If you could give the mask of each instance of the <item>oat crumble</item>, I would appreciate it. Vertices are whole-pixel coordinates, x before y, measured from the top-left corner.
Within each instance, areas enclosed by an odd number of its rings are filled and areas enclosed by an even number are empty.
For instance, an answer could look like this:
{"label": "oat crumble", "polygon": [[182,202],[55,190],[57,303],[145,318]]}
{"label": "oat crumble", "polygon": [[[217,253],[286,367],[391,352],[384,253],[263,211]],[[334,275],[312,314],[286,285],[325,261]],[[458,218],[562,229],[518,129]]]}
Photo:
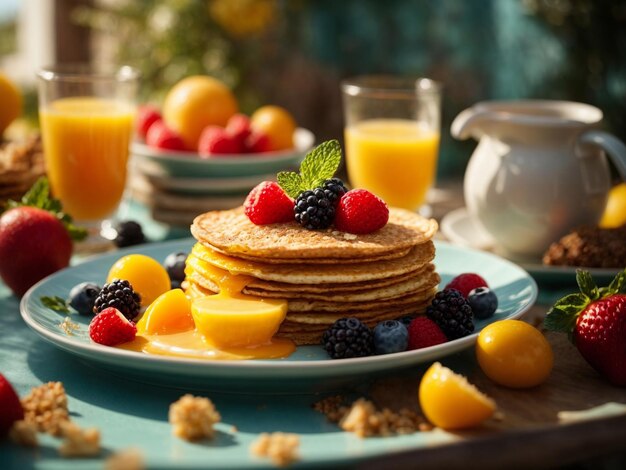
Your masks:
{"label": "oat crumble", "polygon": [[272,433],[264,433],[260,434],[257,440],[251,443],[250,448],[251,453],[256,456],[270,458],[278,467],[286,466],[298,459],[299,436],[295,434],[278,432]]}
{"label": "oat crumble", "polygon": [[176,436],[189,441],[198,440],[204,438],[212,438],[214,434],[214,430],[213,426],[221,420],[221,416],[212,403],[208,398],[191,396],[191,394],[186,394],[177,401],[170,405],[169,414],[169,421],[173,426],[173,432]]}
{"label": "oat crumble", "polygon": [[64,439],[58,450],[60,455],[64,457],[81,457],[98,455],[100,452],[100,432],[95,428],[87,428],[83,429],[74,423],[67,421],[60,425],[62,435]]}
{"label": "oat crumble", "polygon": [[38,445],[37,428],[34,423],[23,420],[19,420],[12,424],[9,434],[10,440],[16,444],[29,447],[35,447]]}
{"label": "oat crumble", "polygon": [[70,317],[68,316],[64,318],[63,322],[59,323],[59,327],[63,330],[65,334],[69,336],[73,336],[74,332],[80,329],[80,325],[72,321]]}
{"label": "oat crumble", "polygon": [[145,466],[143,455],[138,449],[132,448],[128,448],[115,453],[106,459],[104,466],[105,470],[143,470]]}
{"label": "oat crumble", "polygon": [[24,410],[24,420],[34,424],[38,431],[48,433],[55,436],[61,435],[61,425],[69,421],[69,416],[67,402],[67,398],[62,382],[49,382],[38,387],[34,387],[27,396],[21,399],[21,403]]}

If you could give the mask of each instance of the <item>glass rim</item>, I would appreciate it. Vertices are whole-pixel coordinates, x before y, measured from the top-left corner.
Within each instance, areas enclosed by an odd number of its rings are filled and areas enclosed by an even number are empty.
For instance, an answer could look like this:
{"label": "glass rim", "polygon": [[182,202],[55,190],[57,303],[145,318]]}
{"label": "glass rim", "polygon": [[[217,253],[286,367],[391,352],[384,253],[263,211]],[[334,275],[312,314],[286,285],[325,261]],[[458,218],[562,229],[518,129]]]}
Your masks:
{"label": "glass rim", "polygon": [[83,82],[92,81],[105,81],[128,82],[136,81],[140,78],[141,74],[137,68],[126,65],[104,67],[86,63],[68,63],[64,64],[52,65],[42,67],[36,72],[36,76],[42,80],[49,81]]}
{"label": "glass rim", "polygon": [[429,78],[418,76],[367,75],[348,78],[341,81],[341,88],[342,92],[350,96],[366,96],[374,98],[386,98],[409,99],[418,96],[439,96],[443,87],[442,83]]}

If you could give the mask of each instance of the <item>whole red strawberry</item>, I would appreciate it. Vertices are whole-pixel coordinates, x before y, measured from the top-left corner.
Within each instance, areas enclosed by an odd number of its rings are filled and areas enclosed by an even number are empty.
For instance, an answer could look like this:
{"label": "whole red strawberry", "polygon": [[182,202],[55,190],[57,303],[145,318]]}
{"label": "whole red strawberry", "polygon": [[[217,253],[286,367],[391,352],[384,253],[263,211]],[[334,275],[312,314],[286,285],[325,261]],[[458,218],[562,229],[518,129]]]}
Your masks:
{"label": "whole red strawberry", "polygon": [[244,203],[244,211],[252,223],[257,225],[261,225],[277,223],[286,223],[294,220],[294,202],[276,182],[264,181],[251,190]]}
{"label": "whole red strawberry", "polygon": [[163,150],[185,151],[187,149],[181,137],[178,133],[171,129],[161,120],[158,120],[151,124],[147,131],[146,138],[146,144],[152,147]]}
{"label": "whole red strawberry", "polygon": [[547,330],[567,332],[584,359],[610,382],[615,385],[626,387],[626,270],[619,273],[609,286],[604,288],[597,287],[588,271],[577,270],[577,282],[581,292],[568,295],[555,303],[546,316],[545,325]]}
{"label": "whole red strawberry", "polygon": [[334,224],[337,229],[341,231],[356,234],[365,234],[373,232],[385,226],[389,218],[389,210],[385,202],[377,196],[367,190],[361,189],[356,189],[346,192],[341,198],[337,206]]}
{"label": "whole red strawberry", "polygon": [[243,142],[240,142],[237,137],[230,135],[225,128],[218,126],[207,126],[201,133],[198,143],[198,151],[202,157],[209,157],[214,154],[220,154],[229,155],[242,153],[243,149]]}
{"label": "whole red strawberry", "polygon": [[226,132],[236,140],[242,148],[245,146],[245,142],[247,138],[251,133],[250,118],[244,114],[237,113],[229,119],[225,128]]}
{"label": "whole red strawberry", "polygon": [[410,322],[408,329],[409,335],[408,350],[413,350],[428,347],[447,342],[448,340],[444,333],[436,323],[430,319],[424,316],[418,316]]}
{"label": "whole red strawberry", "polygon": [[0,438],[7,434],[14,422],[23,419],[24,417],[23,409],[19,398],[9,381],[0,373]]}
{"label": "whole red strawberry", "polygon": [[450,281],[445,287],[445,289],[451,288],[459,291],[466,298],[473,289],[480,287],[489,287],[486,281],[482,277],[477,274],[473,273],[464,273],[457,276]]}
{"label": "whole red strawberry", "polygon": [[97,343],[109,346],[120,344],[131,341],[135,338],[137,330],[135,323],[127,319],[120,311],[113,307],[110,307],[103,310],[92,319],[89,326],[89,334],[91,339]]}
{"label": "whole red strawberry", "polygon": [[149,128],[157,121],[163,120],[159,110],[155,106],[149,105],[143,105],[138,108],[137,113],[136,124],[137,132],[145,141]]}

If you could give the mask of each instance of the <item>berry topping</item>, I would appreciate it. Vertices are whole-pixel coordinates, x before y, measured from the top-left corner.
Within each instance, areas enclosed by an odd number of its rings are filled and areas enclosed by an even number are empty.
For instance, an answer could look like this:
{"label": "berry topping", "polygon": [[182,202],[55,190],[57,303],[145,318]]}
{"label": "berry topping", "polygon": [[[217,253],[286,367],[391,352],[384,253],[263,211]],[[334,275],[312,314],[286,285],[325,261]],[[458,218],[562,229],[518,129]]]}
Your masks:
{"label": "berry topping", "polygon": [[398,319],[404,326],[408,328],[410,324],[416,317],[416,315],[406,315],[399,318]]}
{"label": "berry topping", "polygon": [[479,319],[486,319],[492,317],[498,306],[498,300],[496,294],[490,289],[486,287],[479,287],[472,290],[467,297],[467,301],[472,309],[474,316]]}
{"label": "berry topping", "polygon": [[84,282],[73,287],[70,292],[68,301],[69,305],[75,309],[80,315],[92,316],[94,312],[93,312],[95,301],[101,290],[100,286],[89,282]]}
{"label": "berry topping", "polygon": [[304,191],[297,197],[294,210],[295,214],[295,220],[304,227],[311,230],[327,228],[332,224],[335,216],[335,205],[324,189],[320,188],[315,188],[317,189]]}
{"label": "berry topping", "polygon": [[322,189],[324,189],[325,193],[329,198],[336,205],[340,199],[348,190],[342,180],[338,178],[332,178],[324,181],[322,185]]}
{"label": "berry topping", "polygon": [[322,345],[332,359],[339,359],[370,356],[373,351],[373,335],[371,330],[357,318],[343,318],[338,320],[323,334],[322,341]]}
{"label": "berry topping", "polygon": [[270,182],[266,181],[261,183],[251,190],[244,203],[244,211],[251,222],[257,225],[261,225],[277,223],[285,223],[293,220],[294,202],[283,190],[276,182]]}
{"label": "berry topping", "polygon": [[409,338],[408,343],[408,349],[411,350],[419,349],[444,343],[448,341],[446,336],[441,329],[435,322],[428,318],[423,316],[418,316],[409,324],[408,329]]}
{"label": "berry topping", "polygon": [[362,189],[350,190],[342,196],[337,206],[335,225],[338,230],[355,234],[365,234],[373,232],[385,226],[389,217],[389,210],[385,202],[381,199],[367,190]]}
{"label": "berry topping", "polygon": [[92,319],[89,326],[89,336],[94,342],[108,346],[112,346],[131,341],[135,338],[137,329],[134,323],[126,318],[120,311],[112,307],[105,309]]}
{"label": "berry topping", "polygon": [[136,122],[137,132],[145,141],[149,128],[156,122],[162,120],[162,117],[159,111],[155,106],[149,105],[143,105],[138,107]]}
{"label": "berry topping", "polygon": [[243,149],[239,140],[227,132],[226,129],[219,126],[207,126],[202,132],[198,144],[198,151],[201,156],[209,156],[212,154],[237,154],[242,153]]}
{"label": "berry topping", "polygon": [[408,332],[406,326],[398,320],[388,320],[380,323],[375,327],[373,332],[374,340],[374,348],[376,354],[386,354],[406,351],[408,344]]}
{"label": "berry topping", "polygon": [[486,281],[482,277],[477,274],[473,273],[464,273],[457,276],[450,281],[445,287],[445,289],[455,289],[459,291],[466,298],[473,289],[480,287],[489,287]]}
{"label": "berry topping", "polygon": [[140,308],[140,296],[133,289],[130,283],[126,280],[114,279],[111,283],[105,284],[94,302],[94,313],[98,313],[110,307],[118,309],[127,319],[132,320],[138,315]]}
{"label": "berry topping", "polygon": [[148,129],[146,137],[146,143],[150,146],[155,148],[164,150],[185,151],[187,149],[180,135],[171,129],[167,127],[163,121],[156,121]]}
{"label": "berry topping", "polygon": [[427,317],[435,322],[441,329],[448,339],[452,340],[466,336],[474,331],[474,325],[472,319],[472,309],[459,290],[446,288],[436,294],[431,304],[427,307],[426,312]]}
{"label": "berry topping", "polygon": [[245,143],[245,147],[248,152],[253,153],[260,153],[267,152],[271,151],[271,143],[268,135],[260,131],[252,131],[250,135],[246,138]]}
{"label": "berry topping", "polygon": [[116,233],[116,235],[113,241],[117,247],[126,247],[141,244],[146,242],[146,238],[143,232],[141,225],[135,221],[131,220],[119,221],[113,227]]}
{"label": "berry topping", "polygon": [[176,286],[179,287],[185,277],[185,273],[186,261],[188,253],[182,252],[175,252],[169,254],[165,259],[163,264],[170,278],[173,286],[175,281],[178,285]]}
{"label": "berry topping", "polygon": [[239,113],[230,117],[227,124],[225,129],[228,134],[239,143],[240,147],[241,148],[245,146],[245,142],[248,137],[252,132],[249,117],[244,114]]}
{"label": "berry topping", "polygon": [[15,422],[24,418],[24,412],[19,397],[8,380],[0,373],[0,438],[7,434],[14,422]]}

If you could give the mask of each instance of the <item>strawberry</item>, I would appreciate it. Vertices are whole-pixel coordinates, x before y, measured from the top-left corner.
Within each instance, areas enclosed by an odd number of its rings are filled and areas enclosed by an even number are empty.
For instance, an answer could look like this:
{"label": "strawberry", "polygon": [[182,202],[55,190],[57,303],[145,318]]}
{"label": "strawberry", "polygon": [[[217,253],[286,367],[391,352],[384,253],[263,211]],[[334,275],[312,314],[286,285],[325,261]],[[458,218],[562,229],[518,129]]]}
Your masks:
{"label": "strawberry", "polygon": [[336,209],[335,222],[335,227],[341,231],[356,234],[365,234],[373,232],[385,226],[389,217],[389,210],[385,202],[377,196],[370,192],[364,189],[356,189],[346,192],[340,199]]}
{"label": "strawberry", "polygon": [[294,220],[294,202],[276,182],[264,181],[251,190],[244,203],[244,211],[252,223],[258,225],[262,225],[276,223],[286,223]]}
{"label": "strawberry", "polygon": [[202,157],[206,157],[212,154],[237,154],[242,153],[243,149],[241,143],[234,137],[227,132],[226,129],[219,126],[206,126],[200,136],[198,144],[198,151]]}
{"label": "strawberry", "polygon": [[626,268],[616,276],[608,287],[598,288],[589,272],[578,269],[576,278],[581,293],[569,294],[556,302],[546,315],[545,326],[547,330],[566,332],[585,360],[611,383],[617,386],[626,387]]}
{"label": "strawberry", "polygon": [[9,381],[0,373],[0,437],[6,435],[12,426],[14,422],[24,418],[24,412],[19,398]]}
{"label": "strawberry", "polygon": [[94,342],[108,346],[112,346],[131,341],[135,338],[137,330],[135,323],[127,319],[120,311],[113,307],[110,307],[103,310],[92,319],[89,326],[89,333],[90,337]]}
{"label": "strawberry", "polygon": [[489,287],[486,281],[482,277],[477,274],[473,273],[464,273],[457,276],[450,281],[445,287],[445,289],[449,289],[449,288],[458,290],[463,296],[463,297],[467,298],[470,292],[474,289],[480,287]]}
{"label": "strawberry", "polygon": [[419,349],[444,343],[449,341],[439,326],[432,320],[424,316],[418,316],[412,320],[408,327],[409,338],[408,345],[408,350],[412,350]]}
{"label": "strawberry", "polygon": [[163,150],[186,151],[187,149],[184,142],[179,134],[171,129],[162,121],[156,121],[148,129],[146,137],[146,144],[152,147]]}
{"label": "strawberry", "polygon": [[271,143],[268,135],[260,131],[252,131],[252,133],[246,138],[245,143],[246,148],[248,152],[253,153],[262,153],[271,151]]}
{"label": "strawberry", "polygon": [[149,105],[143,105],[139,107],[137,112],[136,125],[137,132],[145,141],[149,128],[156,122],[162,120],[162,117],[159,111],[155,106]]}
{"label": "strawberry", "polygon": [[238,142],[241,148],[245,147],[245,142],[248,137],[252,132],[249,117],[244,114],[239,113],[232,116],[228,121],[225,129],[228,134]]}

